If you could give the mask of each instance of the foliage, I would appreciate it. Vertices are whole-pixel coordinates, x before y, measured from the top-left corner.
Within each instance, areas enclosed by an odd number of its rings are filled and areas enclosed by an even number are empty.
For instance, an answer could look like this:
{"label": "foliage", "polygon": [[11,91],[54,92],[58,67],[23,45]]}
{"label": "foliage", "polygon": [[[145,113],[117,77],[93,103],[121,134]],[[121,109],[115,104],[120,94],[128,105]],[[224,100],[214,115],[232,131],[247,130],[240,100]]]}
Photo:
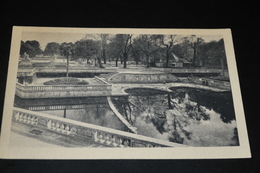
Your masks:
{"label": "foliage", "polygon": [[170,55],[171,50],[175,44],[177,44],[181,42],[182,41],[180,36],[178,35],[159,35],[158,37],[160,44],[161,48],[162,46],[165,52],[166,58],[166,67],[168,67]]}
{"label": "foliage", "polygon": [[88,40],[82,40],[75,42],[75,55],[89,60],[89,59],[93,58],[97,55],[99,48],[98,43],[99,45],[98,41],[93,41],[95,40],[86,39]]}
{"label": "foliage", "polygon": [[192,59],[193,67],[200,66],[201,66],[201,64],[199,60],[198,59],[198,52],[200,51],[200,47],[203,43],[205,41],[201,38],[195,35],[191,35],[187,37],[184,37],[183,39],[183,43],[187,46],[193,50],[193,57]]}
{"label": "foliage", "polygon": [[54,54],[59,55],[60,53],[60,47],[59,43],[54,42],[50,42],[49,44],[48,42],[43,52],[44,55],[48,55],[53,56]]}
{"label": "foliage", "polygon": [[86,34],[85,39],[86,40],[92,40],[97,41],[98,45],[96,46],[98,46],[99,54],[99,58],[103,59],[104,64],[106,64],[106,55],[107,47],[109,40],[109,38],[112,36],[108,34]]}
{"label": "foliage", "polygon": [[108,34],[87,34],[86,37],[73,43],[64,43],[60,44],[55,42],[51,42],[47,44],[43,52],[40,48],[39,42],[34,40],[25,42],[21,41],[20,55],[22,55],[26,52],[30,57],[43,53],[45,55],[51,55],[58,54],[66,56],[67,58],[83,58],[88,60],[93,59],[98,62],[99,67],[103,68],[101,61],[105,64],[107,60],[111,59],[116,61],[116,66],[118,66],[118,60],[121,60],[121,64],[124,63],[123,67],[126,68],[127,63],[126,62],[133,59],[137,64],[142,61],[149,66],[158,62],[165,62],[165,66],[167,67],[171,59],[174,59],[173,53],[181,59],[192,61],[194,67],[201,66],[211,68],[218,68],[227,69],[227,66],[223,39],[218,41],[205,42],[201,37],[194,35],[183,36],[181,35],[153,35],[141,34],[134,37],[130,34],[118,34],[114,35]]}
{"label": "foliage", "polygon": [[22,55],[26,52],[29,56],[29,57],[33,57],[37,55],[42,53],[43,51],[41,50],[39,42],[35,40],[31,40],[33,41],[27,41],[25,42],[21,41],[20,51],[20,55]]}
{"label": "foliage", "polygon": [[68,57],[70,55],[74,55],[75,51],[75,46],[72,42],[68,43],[65,42],[61,44],[60,47],[60,54],[65,56]]}
{"label": "foliage", "polygon": [[221,40],[217,41],[214,41],[207,43],[202,44],[200,50],[201,48],[200,55],[199,53],[202,63],[202,65],[206,67],[223,68],[227,69],[227,64],[225,52],[224,46],[224,42],[222,38]]}
{"label": "foliage", "polygon": [[69,74],[68,74],[69,72],[69,68],[68,70],[69,66],[69,57],[70,55],[74,55],[75,53],[75,44],[71,43],[72,42],[68,43],[65,42],[61,44],[60,49],[60,54],[66,56],[67,62],[66,75],[68,79]]}
{"label": "foliage", "polygon": [[112,55],[116,56],[117,60],[116,61],[116,66],[119,57],[123,57],[122,59],[124,63],[123,68],[126,68],[126,63],[128,59],[129,54],[132,47],[132,36],[134,35],[128,34],[116,34],[111,40],[110,46],[109,46],[111,50],[110,51],[110,52],[114,50],[116,52],[112,53]]}
{"label": "foliage", "polygon": [[138,52],[140,57],[140,53],[144,55],[146,58],[147,68],[149,68],[150,62],[150,56],[154,54],[159,48],[156,41],[156,35],[139,35],[138,37],[134,39],[134,43],[133,46],[135,50],[135,53],[138,54]]}

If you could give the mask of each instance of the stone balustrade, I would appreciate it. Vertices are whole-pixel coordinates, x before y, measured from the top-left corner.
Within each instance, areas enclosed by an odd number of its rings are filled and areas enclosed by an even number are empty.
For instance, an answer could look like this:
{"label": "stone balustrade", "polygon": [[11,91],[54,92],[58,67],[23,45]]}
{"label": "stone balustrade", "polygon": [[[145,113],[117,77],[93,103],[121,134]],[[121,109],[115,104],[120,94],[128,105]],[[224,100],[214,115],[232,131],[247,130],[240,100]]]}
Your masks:
{"label": "stone balustrade", "polygon": [[231,90],[231,87],[230,82],[217,80],[212,79],[208,78],[203,78],[192,76],[188,78],[194,83],[203,85],[211,87],[218,88],[222,89]]}
{"label": "stone balustrade", "polygon": [[25,124],[32,126],[41,128],[65,135],[83,138],[90,140],[94,142],[106,145],[109,147],[186,147],[186,145],[179,144],[161,140],[139,135],[118,130],[108,128],[90,124],[85,123],[63,118],[50,115],[38,112],[31,111],[14,107],[13,112],[13,121]]}
{"label": "stone balustrade", "polygon": [[[78,72],[88,72],[97,73],[104,72],[109,73],[116,72],[116,70],[114,69],[107,69],[93,68],[83,67],[75,66],[77,67],[69,66],[69,71],[70,69],[69,73]],[[60,68],[59,67],[51,66],[46,66],[44,67],[36,67],[36,72],[66,72],[66,70],[65,66]]]}
{"label": "stone balustrade", "polygon": [[47,98],[68,97],[76,97],[97,96],[107,96],[111,95],[111,91],[112,91],[111,85],[101,79],[100,79],[96,77],[95,80],[96,80],[101,84],[87,85],[76,85],[58,86],[60,85],[52,86],[26,86],[19,83],[16,83],[16,95],[22,98]]}
{"label": "stone balustrade", "polygon": [[220,69],[210,69],[196,68],[192,69],[194,68],[165,68],[161,71],[165,72],[178,73],[220,73],[223,71]]}
{"label": "stone balustrade", "polygon": [[112,83],[154,83],[177,82],[178,80],[179,79],[175,76],[169,73],[155,72],[133,72],[129,73],[123,72],[125,73],[118,73],[108,78],[108,81]]}

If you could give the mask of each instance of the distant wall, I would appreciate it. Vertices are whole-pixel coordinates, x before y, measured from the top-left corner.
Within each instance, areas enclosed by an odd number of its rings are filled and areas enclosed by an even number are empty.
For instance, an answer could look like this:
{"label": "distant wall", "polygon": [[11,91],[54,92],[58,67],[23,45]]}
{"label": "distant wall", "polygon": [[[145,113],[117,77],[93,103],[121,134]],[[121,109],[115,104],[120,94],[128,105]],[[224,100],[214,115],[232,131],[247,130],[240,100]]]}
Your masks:
{"label": "distant wall", "polygon": [[190,81],[192,81],[194,83],[203,85],[212,87],[224,89],[231,90],[231,87],[230,82],[223,81],[217,80],[206,78],[201,78],[193,76],[189,77]]}
{"label": "distant wall", "polygon": [[128,73],[119,73],[115,75],[114,75],[108,79],[109,82],[114,83],[157,83],[170,82],[174,82],[178,81],[178,78],[175,76],[171,74],[165,73]]}

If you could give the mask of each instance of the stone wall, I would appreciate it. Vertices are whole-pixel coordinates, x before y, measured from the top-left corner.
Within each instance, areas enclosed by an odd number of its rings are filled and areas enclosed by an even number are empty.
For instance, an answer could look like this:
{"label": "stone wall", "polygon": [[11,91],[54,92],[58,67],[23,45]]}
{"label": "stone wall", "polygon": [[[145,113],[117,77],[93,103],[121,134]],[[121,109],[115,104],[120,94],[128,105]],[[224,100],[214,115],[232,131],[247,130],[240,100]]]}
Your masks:
{"label": "stone wall", "polygon": [[114,83],[160,83],[177,82],[178,80],[178,78],[171,74],[166,73],[119,73],[115,75],[114,75],[108,79],[109,82]]}
{"label": "stone wall", "polygon": [[223,81],[217,80],[206,78],[201,78],[193,76],[192,76],[188,78],[190,79],[190,81],[194,83],[203,85],[212,87],[224,89],[231,90],[231,87],[230,82]]}
{"label": "stone wall", "polygon": [[54,86],[27,86],[17,83],[16,86],[16,95],[22,98],[47,98],[68,97],[76,97],[97,96],[110,96],[112,91],[111,86],[111,85],[101,79],[100,79],[96,77],[95,80],[96,80],[101,84],[99,85],[82,85]]}

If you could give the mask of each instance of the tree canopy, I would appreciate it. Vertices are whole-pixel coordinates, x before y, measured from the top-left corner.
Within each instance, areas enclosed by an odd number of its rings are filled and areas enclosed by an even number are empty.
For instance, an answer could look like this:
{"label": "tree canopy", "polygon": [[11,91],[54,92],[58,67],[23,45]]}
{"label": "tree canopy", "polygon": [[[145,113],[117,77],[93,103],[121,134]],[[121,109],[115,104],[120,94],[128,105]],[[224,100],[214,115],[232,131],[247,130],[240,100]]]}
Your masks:
{"label": "tree canopy", "polygon": [[47,55],[52,56],[55,54],[58,54],[56,55],[60,54],[60,47],[59,43],[54,42],[50,42],[49,44],[48,42],[43,52],[43,55]]}
{"label": "tree canopy", "polygon": [[75,53],[75,46],[72,42],[68,43],[64,42],[65,43],[62,43],[60,47],[60,51],[61,55],[62,55],[66,56],[67,60],[67,69],[66,76],[68,79],[69,75],[69,68],[68,70],[69,66],[69,57],[70,55],[74,55]]}
{"label": "tree canopy", "polygon": [[146,58],[147,68],[149,68],[150,62],[150,56],[156,52],[160,48],[157,44],[156,40],[156,36],[154,35],[141,35],[134,39],[134,45],[133,43],[136,53],[142,53]]}
{"label": "tree canopy", "polygon": [[72,55],[75,59],[80,58],[87,59],[88,62],[91,59],[98,60],[99,67],[103,68],[102,63],[106,64],[106,61],[113,59],[116,63],[117,67],[119,58],[125,69],[127,65],[127,61],[134,60],[137,64],[140,62],[146,64],[147,68],[152,64],[159,62],[165,63],[164,67],[168,67],[172,59],[175,60],[175,55],[182,60],[192,62],[193,67],[202,66],[202,67],[219,68],[227,68],[223,39],[216,41],[205,42],[200,36],[194,35],[155,35],[141,34],[137,35],[127,34],[87,34],[84,38],[73,43],[64,43],[60,44],[56,42],[48,42],[43,52],[41,49],[39,42],[35,40],[25,42],[21,40],[20,55],[23,55],[25,52],[31,57],[41,54],[49,56],[58,55],[62,55],[68,58]]}
{"label": "tree canopy", "polygon": [[33,41],[27,41],[25,42],[21,41],[20,50],[20,55],[22,55],[26,52],[29,56],[29,57],[33,57],[39,54],[42,54],[43,51],[41,50],[39,42],[35,40],[31,40]]}

